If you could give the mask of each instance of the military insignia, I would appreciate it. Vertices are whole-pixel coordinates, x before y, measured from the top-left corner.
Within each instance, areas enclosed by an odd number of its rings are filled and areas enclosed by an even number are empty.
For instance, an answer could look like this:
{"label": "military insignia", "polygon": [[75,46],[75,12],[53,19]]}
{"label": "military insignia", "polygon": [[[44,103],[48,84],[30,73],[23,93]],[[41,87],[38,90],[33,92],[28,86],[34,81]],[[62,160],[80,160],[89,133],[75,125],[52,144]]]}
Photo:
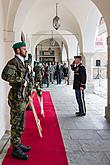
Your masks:
{"label": "military insignia", "polygon": [[77,67],[75,71],[78,72],[79,70],[79,66],[78,69]]}

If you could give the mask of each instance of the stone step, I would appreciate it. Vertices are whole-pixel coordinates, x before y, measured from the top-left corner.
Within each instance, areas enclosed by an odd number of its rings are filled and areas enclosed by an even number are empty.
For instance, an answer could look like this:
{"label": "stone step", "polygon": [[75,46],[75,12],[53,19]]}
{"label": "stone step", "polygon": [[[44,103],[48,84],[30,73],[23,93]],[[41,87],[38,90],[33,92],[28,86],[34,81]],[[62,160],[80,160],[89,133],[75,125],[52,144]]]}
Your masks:
{"label": "stone step", "polygon": [[0,142],[0,155],[3,151],[3,150],[10,139],[10,132],[8,131],[7,130],[1,139]]}

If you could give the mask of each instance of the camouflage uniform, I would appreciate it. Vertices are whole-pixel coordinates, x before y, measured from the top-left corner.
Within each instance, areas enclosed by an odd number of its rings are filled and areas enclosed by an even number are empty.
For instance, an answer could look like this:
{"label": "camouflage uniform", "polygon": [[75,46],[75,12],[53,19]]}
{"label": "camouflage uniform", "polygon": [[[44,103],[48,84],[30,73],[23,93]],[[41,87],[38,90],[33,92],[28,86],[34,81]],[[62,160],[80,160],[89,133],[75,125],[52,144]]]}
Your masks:
{"label": "camouflage uniform", "polygon": [[8,62],[3,70],[2,74],[2,78],[6,81],[8,81],[11,88],[8,95],[8,103],[10,107],[10,113],[11,133],[11,142],[13,146],[13,147],[18,146],[21,142],[21,137],[24,127],[24,114],[26,107],[26,105],[28,101],[28,96],[30,93],[32,88],[28,86],[30,85],[29,82],[26,88],[24,86],[26,73],[26,69],[24,66],[23,62],[16,56]]}
{"label": "camouflage uniform", "polygon": [[40,87],[42,87],[42,72],[41,74],[42,70],[42,69],[38,62],[37,62],[33,65],[35,65],[33,69],[33,70],[35,73],[35,79],[34,77],[35,83],[38,82],[39,82]]}

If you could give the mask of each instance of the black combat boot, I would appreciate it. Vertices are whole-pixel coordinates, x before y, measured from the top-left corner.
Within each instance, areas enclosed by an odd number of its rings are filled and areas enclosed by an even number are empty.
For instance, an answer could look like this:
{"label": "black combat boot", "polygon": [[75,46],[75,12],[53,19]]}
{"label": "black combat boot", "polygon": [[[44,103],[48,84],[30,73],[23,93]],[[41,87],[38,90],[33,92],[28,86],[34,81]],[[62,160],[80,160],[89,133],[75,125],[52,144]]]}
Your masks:
{"label": "black combat boot", "polygon": [[28,155],[23,152],[20,147],[14,147],[12,152],[12,156],[15,158],[23,160],[27,160],[28,159]]}
{"label": "black combat boot", "polygon": [[31,147],[29,146],[25,146],[22,144],[19,145],[20,149],[24,152],[27,152],[31,150]]}
{"label": "black combat boot", "polygon": [[32,111],[32,108],[29,104],[28,107],[27,106],[26,111]]}

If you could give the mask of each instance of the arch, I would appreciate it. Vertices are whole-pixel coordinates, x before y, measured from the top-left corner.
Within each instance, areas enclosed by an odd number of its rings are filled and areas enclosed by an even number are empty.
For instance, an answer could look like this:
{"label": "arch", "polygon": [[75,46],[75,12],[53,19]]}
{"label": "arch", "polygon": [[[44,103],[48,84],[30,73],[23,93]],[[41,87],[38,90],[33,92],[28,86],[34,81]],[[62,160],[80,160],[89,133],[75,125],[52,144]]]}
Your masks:
{"label": "arch", "polygon": [[[47,39],[51,38],[50,34],[49,36],[47,32],[39,32],[42,34],[42,33],[45,35],[41,35],[39,36],[40,35],[36,36],[38,35],[33,35],[33,40],[32,38],[33,41],[32,46],[32,50],[33,54],[34,54],[33,50],[34,51],[37,44],[46,39]],[[65,46],[67,55],[68,55],[68,47],[65,39],[60,35],[60,37],[56,36],[58,37],[54,36],[54,38],[58,43],[60,46],[62,41],[63,42]],[[46,36],[46,34],[47,34],[47,35]]]}
{"label": "arch", "polygon": [[[27,11],[27,16],[25,17],[25,21],[23,25],[23,19],[21,22],[20,17],[20,13],[18,11],[15,20],[14,26],[14,30],[17,30],[20,35],[20,32],[18,31],[25,31],[31,34],[38,33],[36,32],[47,30],[51,30],[52,26],[52,19],[54,16],[53,7],[54,5],[53,1],[52,4],[48,4],[48,1],[46,1],[47,3],[47,8],[45,7],[42,8],[43,12],[41,14],[41,9],[39,12],[38,5],[39,7],[39,2],[34,3],[33,8],[31,5],[31,9],[28,13]],[[68,9],[65,5],[61,4],[60,11],[60,16],[63,21],[62,21],[61,25],[61,29],[69,31],[75,35],[76,35],[77,39],[79,40],[79,44],[82,50],[82,40],[81,31],[78,23],[74,15]],[[40,6],[44,6],[43,1],[41,1],[40,4]],[[21,23],[21,26],[18,25],[19,19]],[[32,18],[36,18],[36,22],[35,19]],[[21,9],[17,10],[19,11]],[[21,6],[20,7],[22,10]],[[30,22],[31,19],[31,24]],[[53,16],[51,16],[52,14]],[[48,24],[48,28],[47,26]],[[24,0],[23,1],[24,3]]]}
{"label": "arch", "polygon": [[95,43],[94,45],[95,41],[95,37],[98,24],[100,16],[101,16],[101,14],[98,9],[97,9],[95,5],[94,5],[92,9],[90,11],[86,22],[85,29],[83,33],[83,43],[84,49],[83,51],[87,53],[87,52],[91,52],[91,53],[95,51]]}
{"label": "arch", "polygon": [[110,5],[110,1],[108,0],[106,0],[106,4],[104,0],[99,1],[101,0],[91,0],[96,6],[103,16],[106,24],[107,28],[108,35],[110,35],[110,21],[109,17],[110,13],[109,7]]}
{"label": "arch", "polygon": [[[86,0],[83,2],[80,0],[73,2],[75,1],[70,0],[70,4],[66,1],[62,1],[60,2],[61,6],[59,10],[61,10],[61,13],[59,14],[63,13],[62,18],[66,18],[65,15],[65,12],[67,12],[66,15],[68,15],[67,18],[69,18],[68,20],[65,20],[65,22],[63,25],[65,26],[65,30],[68,30],[74,34],[75,32],[74,27],[70,26],[71,25],[70,22],[72,22],[72,25],[74,21],[72,21],[75,20],[76,29],[78,30],[78,34],[79,36],[77,37],[79,41],[79,44],[81,48],[82,46],[80,43],[82,43],[81,38],[82,38],[81,34],[85,28],[85,21],[89,11],[91,7],[95,4],[96,8],[98,8],[104,17],[107,24],[108,30],[109,28],[110,22],[108,16],[109,18],[109,7],[108,7],[110,3],[109,0],[106,0],[106,3],[104,3],[104,0],[95,0]],[[6,24],[7,30],[19,30],[22,26],[26,19],[26,17],[30,12],[31,9],[36,6],[39,8],[40,4],[44,4],[42,6],[44,10],[46,3],[48,6],[50,3],[50,7],[53,10],[55,3],[54,1],[47,0],[45,3],[45,5],[43,1],[38,2],[40,1],[33,0],[33,3],[30,2],[30,0],[14,0],[8,1],[6,2],[2,0],[3,4],[5,4],[5,16],[7,16],[6,12],[7,10],[8,15],[8,19]],[[50,15],[53,15],[52,11],[51,13],[50,11]],[[68,22],[70,18],[70,15],[72,19]],[[36,10],[37,12],[38,14],[39,10]],[[20,25],[18,27],[18,29],[16,25]],[[29,20],[30,20],[28,16],[27,18]],[[49,5],[48,7],[47,9],[49,9]],[[86,5],[83,4],[85,3]],[[21,18],[22,15],[22,20]],[[81,14],[82,13],[84,14]]]}

